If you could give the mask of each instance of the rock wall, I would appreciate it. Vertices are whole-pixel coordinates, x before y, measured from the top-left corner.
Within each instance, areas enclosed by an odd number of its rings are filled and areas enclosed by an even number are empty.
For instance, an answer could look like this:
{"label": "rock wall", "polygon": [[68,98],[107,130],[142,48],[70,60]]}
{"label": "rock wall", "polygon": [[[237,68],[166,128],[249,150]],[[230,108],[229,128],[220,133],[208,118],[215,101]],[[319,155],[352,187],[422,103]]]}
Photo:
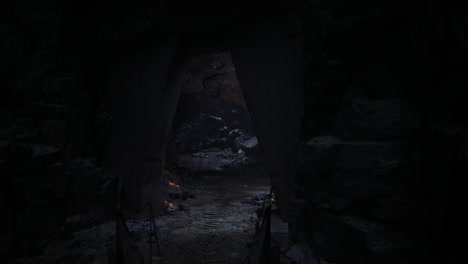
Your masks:
{"label": "rock wall", "polygon": [[[210,52],[222,46],[231,53],[260,144],[272,169],[280,207],[290,222],[291,233],[295,239],[307,242],[319,258],[336,263],[454,263],[462,244],[451,243],[450,236],[457,233],[462,238],[463,176],[467,175],[468,138],[466,112],[467,92],[466,5],[447,1],[346,1],[342,0],[287,2],[297,13],[263,2],[246,11],[244,1],[234,6],[231,13],[204,8],[202,12],[180,10],[170,5],[169,11],[147,1],[131,4],[103,1],[72,1],[68,2],[19,0],[0,2],[0,80],[2,89],[0,99],[0,141],[1,205],[5,232],[1,233],[0,261],[20,255],[35,254],[43,248],[43,241],[60,231],[64,224],[75,225],[76,219],[99,219],[97,213],[106,212],[100,204],[113,204],[117,180],[108,171],[109,137],[113,135],[122,142],[130,134],[130,150],[138,149],[138,158],[126,168],[127,182],[131,182],[133,172],[142,172],[141,183],[151,187],[132,186],[128,190],[130,207],[136,210],[148,197],[146,192],[156,185],[164,160],[164,146],[184,74],[179,66],[190,51],[190,39]],[[180,51],[172,59],[152,61],[145,54],[159,54],[172,49]],[[148,120],[153,120],[147,131],[132,131],[133,121],[138,129],[144,129]],[[219,78],[205,80],[207,86],[218,84]],[[165,46],[160,39],[180,39]],[[143,144],[142,139],[154,138],[149,144]],[[123,145],[110,144],[122,151]],[[128,109],[117,107],[121,101]],[[130,79],[139,85],[124,83]],[[120,130],[113,130],[115,120]]]}
{"label": "rock wall", "polygon": [[47,244],[48,240],[62,231],[67,232],[71,230],[67,224],[74,219],[81,219],[74,225],[83,226],[113,217],[113,205],[116,200],[117,182],[106,166],[105,153],[106,143],[111,131],[112,117],[103,96],[102,73],[95,71],[102,65],[100,60],[89,61],[89,46],[80,46],[80,37],[86,38],[83,32],[73,31],[70,21],[78,22],[70,13],[70,4],[57,1],[3,1],[0,5],[1,20],[0,31],[0,82],[1,90],[0,101],[0,173],[2,177],[0,206],[2,213],[2,231],[0,237],[0,262],[5,263],[12,258],[40,253]]}
{"label": "rock wall", "polygon": [[468,99],[466,90],[467,78],[458,74],[461,66],[466,67],[467,49],[462,47],[466,42],[466,21],[462,18],[467,10],[437,1],[415,4],[402,1],[386,1],[380,2],[314,1],[307,12],[307,26],[305,42],[306,57],[305,114],[302,127],[302,148],[298,174],[295,183],[293,203],[296,222],[293,233],[307,240],[320,258],[335,263],[455,263],[456,253],[452,253],[456,245],[446,246],[450,236],[463,227],[449,219],[457,217],[457,212],[451,211],[457,203],[458,179],[467,173],[467,120],[461,115],[463,102]]}

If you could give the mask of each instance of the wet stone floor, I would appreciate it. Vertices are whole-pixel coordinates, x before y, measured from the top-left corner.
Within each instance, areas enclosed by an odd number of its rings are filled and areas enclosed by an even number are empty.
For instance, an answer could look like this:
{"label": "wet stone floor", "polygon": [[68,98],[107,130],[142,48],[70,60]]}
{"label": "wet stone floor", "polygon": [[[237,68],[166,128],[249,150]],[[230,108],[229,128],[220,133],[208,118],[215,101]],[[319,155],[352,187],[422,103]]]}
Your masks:
{"label": "wet stone floor", "polygon": [[[255,234],[256,212],[271,189],[268,176],[262,170],[252,170],[248,170],[199,174],[191,179],[187,180],[181,188],[186,189],[191,193],[191,197],[183,201],[178,209],[168,209],[166,213],[155,218],[155,222],[159,229],[159,236],[162,258],[154,259],[152,263],[172,264],[231,263],[243,263]],[[18,260],[13,263],[108,263],[107,248],[112,246],[115,235],[115,221],[110,221],[60,236],[50,242],[42,255]],[[144,258],[144,263],[150,263],[149,258],[150,249],[148,245],[149,223],[148,219],[128,219],[127,223],[131,236],[138,246]]]}
{"label": "wet stone floor", "polygon": [[248,252],[248,246],[254,238],[255,230],[256,211],[261,204],[263,198],[269,193],[270,187],[268,176],[251,175],[247,173],[218,174],[202,176],[199,187],[194,190],[195,199],[188,199],[183,206],[189,209],[178,211],[171,215],[164,216],[159,220],[164,222],[160,229],[162,254],[167,263],[241,263]]}

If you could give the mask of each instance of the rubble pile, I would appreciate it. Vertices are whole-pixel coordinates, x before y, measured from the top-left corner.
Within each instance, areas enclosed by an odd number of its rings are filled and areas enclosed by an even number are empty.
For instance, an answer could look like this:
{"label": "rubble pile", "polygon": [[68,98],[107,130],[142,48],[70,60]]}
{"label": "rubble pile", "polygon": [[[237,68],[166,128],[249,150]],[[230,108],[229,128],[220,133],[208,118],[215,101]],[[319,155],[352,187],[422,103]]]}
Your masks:
{"label": "rubble pile", "polygon": [[177,162],[179,166],[192,170],[216,170],[224,168],[229,168],[255,164],[260,162],[259,155],[258,141],[250,124],[249,115],[246,110],[230,102],[222,100],[216,101],[210,101],[192,100],[184,109],[190,109],[190,113],[186,115],[184,120],[176,125],[174,140],[177,145]]}

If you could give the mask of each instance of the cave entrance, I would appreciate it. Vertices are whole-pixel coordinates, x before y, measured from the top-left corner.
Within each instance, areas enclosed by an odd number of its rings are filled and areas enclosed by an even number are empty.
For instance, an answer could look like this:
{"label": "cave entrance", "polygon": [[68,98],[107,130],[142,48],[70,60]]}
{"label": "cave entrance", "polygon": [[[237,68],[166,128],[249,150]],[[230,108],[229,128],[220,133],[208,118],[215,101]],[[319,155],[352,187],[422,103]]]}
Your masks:
{"label": "cave entrance", "polygon": [[[189,35],[186,40],[201,40],[197,43],[180,39],[174,35],[165,35],[136,49],[129,50],[117,58],[109,70],[110,74],[109,87],[113,87],[109,100],[113,120],[108,153],[112,172],[122,182],[119,200],[120,207],[133,213],[141,212],[148,203],[157,215],[165,198],[164,180],[170,187],[179,185],[170,174],[177,174],[170,170],[164,175],[166,164],[171,164],[170,151],[174,145],[169,138],[185,75],[185,70],[181,67],[189,54],[200,54],[215,50],[210,40],[217,35],[207,33],[211,38],[198,37],[193,39]],[[295,37],[294,30],[289,35],[285,26],[286,20],[271,17],[253,24],[241,24],[225,35],[225,50],[229,50],[236,67],[235,72],[239,79],[261,150],[282,219],[288,222],[291,218],[290,207],[292,184],[295,175],[300,145],[300,122],[302,114],[302,69],[301,40]],[[204,117],[211,122],[218,122],[216,117],[220,117],[218,111],[206,113]],[[202,80],[203,87],[217,84],[220,76]],[[223,100],[242,108],[242,103],[233,96],[227,96],[233,100]],[[225,182],[227,175],[215,175],[219,179],[210,182]],[[222,98],[225,94],[218,90],[213,94]],[[185,227],[188,223],[178,222],[179,227]],[[217,68],[217,64],[208,64],[211,68]],[[198,173],[188,170],[195,178]],[[169,177],[172,177],[174,185],[169,184]],[[170,202],[166,196],[167,206],[171,206]],[[243,152],[232,152],[234,156]]]}
{"label": "cave entrance", "polygon": [[246,256],[249,250],[245,245],[253,241],[259,219],[257,212],[265,201],[270,200],[270,179],[264,166],[257,139],[244,98],[238,82],[235,69],[229,53],[217,53],[191,57],[186,64],[186,75],[169,138],[165,158],[165,173],[163,181],[166,190],[163,195],[165,200],[164,219],[165,225],[160,228],[161,236],[167,238],[161,245],[166,257],[174,257],[174,263],[209,263],[219,261],[229,261],[229,263],[240,263]]}

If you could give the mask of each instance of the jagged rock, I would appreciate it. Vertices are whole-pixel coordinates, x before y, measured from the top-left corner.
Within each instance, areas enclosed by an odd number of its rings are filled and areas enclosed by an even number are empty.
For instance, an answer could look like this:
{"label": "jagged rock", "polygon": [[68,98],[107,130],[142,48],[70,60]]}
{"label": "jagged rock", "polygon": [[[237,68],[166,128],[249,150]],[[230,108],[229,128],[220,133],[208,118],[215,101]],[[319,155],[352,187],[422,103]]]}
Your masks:
{"label": "jagged rock", "polygon": [[[246,153],[243,145],[246,139],[252,138],[253,130],[250,124],[248,112],[234,104],[221,100],[214,101],[194,100],[186,102],[178,111],[179,116],[184,115],[184,120],[176,122],[183,117],[176,118],[175,126],[177,127],[175,135],[175,140],[178,144],[179,165],[189,168],[200,168],[221,167],[230,166],[234,167],[243,164],[252,163],[256,161],[255,157],[260,153],[252,152]],[[189,155],[193,155],[194,159],[190,160]],[[201,161],[201,155],[205,156]]]}
{"label": "jagged rock", "polygon": [[82,259],[81,257],[82,262],[89,263],[96,263],[94,262],[100,254],[97,249],[91,248],[87,248],[83,253]]}
{"label": "jagged rock", "polygon": [[72,181],[69,195],[68,214],[82,214],[98,201],[100,195],[103,182],[103,176],[104,172],[101,168],[97,168],[92,164],[90,160],[84,159],[76,159],[71,162],[68,168],[70,170]]}
{"label": "jagged rock", "polygon": [[14,143],[18,143],[31,144],[37,143],[38,139],[38,135],[37,130],[23,130],[22,133],[18,133],[17,135],[11,137],[11,138],[10,142]]}
{"label": "jagged rock", "polygon": [[414,184],[419,181],[417,171],[420,158],[417,145],[400,142],[345,141],[330,137],[318,137],[310,140],[304,145],[299,174],[304,185],[300,188],[308,189],[308,191],[298,191],[298,194],[305,194],[304,199],[317,205],[327,200],[332,209],[340,212],[349,211],[382,219],[391,219],[395,221],[411,221],[423,217],[423,213],[417,205],[422,195]]}
{"label": "jagged rock", "polygon": [[184,202],[179,204],[179,209],[183,211],[190,211],[191,207],[189,203]]}
{"label": "jagged rock", "polygon": [[[313,237],[316,248],[321,251],[319,256],[330,262],[345,263],[393,263],[403,261],[408,257],[408,249],[413,247],[411,244],[414,239],[403,233],[402,230],[395,227],[364,219],[343,215],[336,215],[325,212],[319,212],[313,219],[311,224],[314,226]],[[369,262],[372,260],[377,262]]]}
{"label": "jagged rock", "polygon": [[[19,247],[16,249],[21,253],[27,253],[30,249],[35,251],[40,250],[40,246],[39,242],[43,239],[45,239],[53,235],[59,231],[63,223],[64,212],[62,208],[50,201],[37,201],[30,203],[19,211],[16,217],[16,242]],[[31,244],[24,243],[24,239],[28,240]],[[20,246],[33,246],[29,249]]]}
{"label": "jagged rock", "polygon": [[46,119],[55,120],[61,120],[65,119],[65,110],[63,105],[59,104],[44,104],[42,107],[42,118]]}
{"label": "jagged rock", "polygon": [[289,225],[288,223],[283,221],[277,213],[273,212],[272,211],[271,218],[271,225],[270,229],[271,235],[271,239],[272,243],[278,246],[282,252],[288,251],[286,250],[291,247],[292,241],[290,237],[289,229]]}
{"label": "jagged rock", "polygon": [[211,115],[210,116],[209,114],[205,116],[209,119],[207,120],[213,120],[217,122],[215,123],[219,123],[218,124],[224,121],[223,120],[222,118],[217,116]]}
{"label": "jagged rock", "polygon": [[4,128],[0,129],[0,139],[7,139],[12,133],[12,128],[8,127],[9,128]]}
{"label": "jagged rock", "polygon": [[270,198],[270,195],[267,193],[260,193],[256,194],[253,198],[253,200],[257,201],[261,201],[263,202]]}
{"label": "jagged rock", "polygon": [[[182,196],[183,195],[179,192],[176,192],[169,190],[169,198],[173,200],[176,200],[181,198]],[[170,187],[169,187],[169,189],[174,189]]]}
{"label": "jagged rock", "polygon": [[61,120],[65,119],[65,110],[64,105],[60,104],[52,103],[45,103],[41,101],[32,102],[25,107],[22,111],[21,115],[23,116],[23,119],[30,119],[34,122],[33,124],[39,120],[45,119],[48,120]]}
{"label": "jagged rock", "polygon": [[8,133],[9,141],[13,143],[24,143],[29,144],[36,143],[38,137],[37,133],[37,129],[19,126],[15,124],[12,124],[8,129]]}
{"label": "jagged rock", "polygon": [[35,168],[45,172],[46,168],[50,165],[56,162],[60,159],[61,159],[63,154],[63,150],[61,148],[54,146],[41,144],[33,145],[34,151],[32,155],[32,164],[33,168]]}
{"label": "jagged rock", "polygon": [[53,103],[64,103],[65,101],[66,94],[71,88],[75,76],[70,75],[68,76],[63,76],[51,77],[45,80],[42,91],[46,100]]}
{"label": "jagged rock", "polygon": [[48,166],[60,159],[63,153],[61,149],[53,146],[40,144],[30,144],[12,143],[7,145],[7,160],[6,160],[9,170],[16,175],[23,177],[43,177]]}
{"label": "jagged rock", "polygon": [[63,230],[66,232],[73,232],[83,227],[82,216],[83,215],[73,215],[71,216],[70,216],[65,219],[65,223],[63,227]]}
{"label": "jagged rock", "polygon": [[47,182],[47,186],[49,186],[50,190],[54,195],[56,200],[64,200],[68,194],[69,189],[69,185],[71,181],[70,174],[66,170],[65,166],[61,163],[56,163],[48,167],[46,175]]}
{"label": "jagged rock", "polygon": [[420,119],[415,107],[410,101],[404,100],[356,100],[348,107],[343,109],[338,116],[333,134],[340,138],[352,139],[381,140],[391,140],[415,137],[420,127]]}
{"label": "jagged rock", "polygon": [[94,159],[77,158],[73,159],[68,159],[64,160],[64,164],[72,174],[72,177],[74,177],[85,174],[96,172],[96,171],[100,169],[96,167],[93,163]]}
{"label": "jagged rock", "polygon": [[257,137],[253,137],[243,142],[242,147],[249,149],[256,147],[258,144],[258,142]]}
{"label": "jagged rock", "polygon": [[294,261],[294,263],[301,264],[319,264],[319,263],[315,258],[309,246],[304,244],[295,244],[288,250],[290,251],[286,252],[286,256],[290,259]]}
{"label": "jagged rock", "polygon": [[32,118],[17,118],[14,123],[19,126],[24,128],[31,129],[33,128],[34,124],[34,122]]}
{"label": "jagged rock", "polygon": [[66,127],[66,121],[60,120],[44,120],[41,125],[40,128],[40,137],[42,141],[46,143],[57,144],[62,144],[66,143],[67,132]]}
{"label": "jagged rock", "polygon": [[110,179],[106,181],[105,181],[101,188],[99,200],[101,201],[108,202],[114,202],[117,200],[118,196],[118,189],[117,191],[118,185],[117,187],[118,184],[116,179]]}
{"label": "jagged rock", "polygon": [[233,153],[231,149],[225,149],[220,151],[206,152],[200,153],[193,155],[178,155],[178,163],[179,165],[192,170],[218,170],[221,168],[228,166],[235,166],[239,164],[246,164],[242,159],[238,159],[239,156],[243,158],[243,154]]}
{"label": "jagged rock", "polygon": [[238,253],[234,252],[230,254],[228,258],[228,263],[231,264],[240,263],[244,260],[242,258]]}
{"label": "jagged rock", "polygon": [[7,142],[5,141],[1,141],[0,139],[0,160],[4,160],[3,161],[6,159],[7,147]]}
{"label": "jagged rock", "polygon": [[108,139],[110,135],[112,130],[112,126],[113,118],[112,114],[109,110],[107,105],[103,105],[99,110],[99,111],[96,116],[95,121],[96,136],[101,145],[104,145],[105,143]]}

